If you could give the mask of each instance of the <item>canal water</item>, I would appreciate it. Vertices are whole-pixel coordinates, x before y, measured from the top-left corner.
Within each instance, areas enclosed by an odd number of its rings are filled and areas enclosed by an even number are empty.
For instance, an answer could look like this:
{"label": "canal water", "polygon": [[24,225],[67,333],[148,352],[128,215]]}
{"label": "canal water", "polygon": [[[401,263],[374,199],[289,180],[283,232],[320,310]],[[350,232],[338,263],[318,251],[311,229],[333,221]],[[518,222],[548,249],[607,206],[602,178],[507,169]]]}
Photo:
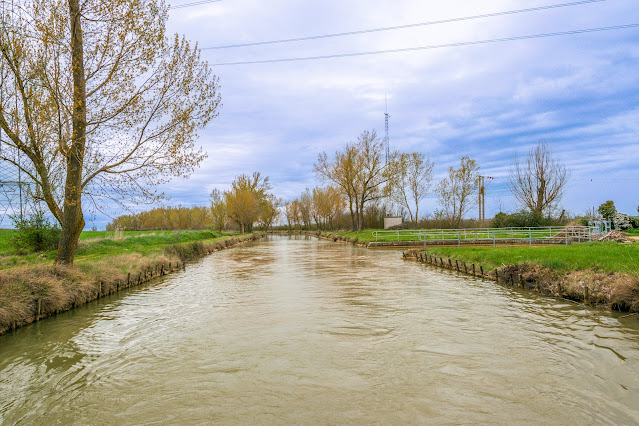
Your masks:
{"label": "canal water", "polygon": [[0,337],[0,424],[65,424],[304,423],[308,424],[347,423],[376,424],[435,423],[639,423],[639,323],[636,317],[610,313],[442,271],[426,265],[402,261],[397,251],[370,250],[303,237],[274,237],[268,240],[213,254],[177,273],[146,287],[130,290]]}

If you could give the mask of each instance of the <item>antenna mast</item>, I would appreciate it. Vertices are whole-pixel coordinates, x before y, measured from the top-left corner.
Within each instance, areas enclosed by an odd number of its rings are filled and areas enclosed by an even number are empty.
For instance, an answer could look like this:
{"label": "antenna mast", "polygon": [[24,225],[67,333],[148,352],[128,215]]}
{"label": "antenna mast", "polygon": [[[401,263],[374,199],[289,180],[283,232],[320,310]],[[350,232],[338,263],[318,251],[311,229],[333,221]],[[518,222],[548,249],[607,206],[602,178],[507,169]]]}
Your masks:
{"label": "antenna mast", "polygon": [[384,142],[386,159],[386,163],[388,164],[390,155],[389,138],[389,120],[390,116],[388,112],[387,97],[385,93],[385,135]]}

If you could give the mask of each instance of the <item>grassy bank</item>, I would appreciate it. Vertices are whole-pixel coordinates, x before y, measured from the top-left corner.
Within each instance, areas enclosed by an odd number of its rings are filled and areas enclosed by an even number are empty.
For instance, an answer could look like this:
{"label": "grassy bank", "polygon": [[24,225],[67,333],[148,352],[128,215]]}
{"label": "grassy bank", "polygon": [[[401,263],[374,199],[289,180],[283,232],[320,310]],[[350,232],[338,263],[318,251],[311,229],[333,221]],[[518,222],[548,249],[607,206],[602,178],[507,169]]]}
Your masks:
{"label": "grassy bank", "polygon": [[[187,261],[201,257],[209,253],[258,238],[259,234],[244,235],[215,233],[210,231],[161,231],[117,234],[88,232],[83,233],[73,268],[52,265],[55,252],[49,252],[23,256],[16,255],[3,237],[0,250],[0,335],[8,330],[31,322],[36,319],[67,310],[123,288],[136,285],[180,267]],[[9,231],[4,231],[2,237]]]}
{"label": "grassy bank", "polygon": [[612,243],[589,243],[564,246],[526,247],[433,247],[424,251],[426,255],[455,260],[483,267],[487,277],[495,279],[495,270],[499,273],[502,281],[515,282],[519,285],[537,290],[541,293],[599,305],[607,305],[616,310],[639,312],[639,243],[622,244]]}
{"label": "grassy bank", "polygon": [[[180,244],[197,241],[214,240],[231,237],[240,235],[232,233],[220,233],[212,231],[205,230],[201,231],[129,231],[117,233],[101,231],[86,231],[81,234],[75,260],[76,265],[80,267],[88,262],[92,262],[103,257],[123,254],[136,253],[144,255],[151,255],[159,249],[169,245]],[[10,230],[0,230],[0,270],[20,266],[39,264],[50,264],[55,257],[56,251],[51,251],[21,255],[17,253],[11,243],[11,234],[16,231]]]}
{"label": "grassy bank", "polygon": [[609,273],[616,273],[620,272],[639,275],[639,243],[623,244],[609,242],[579,244],[532,247],[479,247],[473,246],[451,247],[436,247],[428,248],[427,252],[438,256],[454,258],[469,263],[475,263],[483,265],[485,269],[491,270],[506,265],[525,263],[533,263],[549,269],[564,272],[580,270],[592,270]]}

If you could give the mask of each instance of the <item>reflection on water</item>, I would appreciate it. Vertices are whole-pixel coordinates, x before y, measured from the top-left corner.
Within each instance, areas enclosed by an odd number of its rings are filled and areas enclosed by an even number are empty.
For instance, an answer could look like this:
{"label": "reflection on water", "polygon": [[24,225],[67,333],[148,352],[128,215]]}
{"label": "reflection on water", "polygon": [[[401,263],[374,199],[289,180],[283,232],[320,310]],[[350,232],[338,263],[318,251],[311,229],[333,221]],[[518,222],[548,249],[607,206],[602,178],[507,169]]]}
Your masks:
{"label": "reflection on water", "polygon": [[521,423],[538,422],[639,423],[639,326],[637,318],[586,309],[582,306],[444,272],[418,263],[402,262],[397,252],[369,250],[299,237],[275,237],[268,241],[217,253],[153,285],[132,290],[0,337],[0,422],[11,423],[276,423]]}

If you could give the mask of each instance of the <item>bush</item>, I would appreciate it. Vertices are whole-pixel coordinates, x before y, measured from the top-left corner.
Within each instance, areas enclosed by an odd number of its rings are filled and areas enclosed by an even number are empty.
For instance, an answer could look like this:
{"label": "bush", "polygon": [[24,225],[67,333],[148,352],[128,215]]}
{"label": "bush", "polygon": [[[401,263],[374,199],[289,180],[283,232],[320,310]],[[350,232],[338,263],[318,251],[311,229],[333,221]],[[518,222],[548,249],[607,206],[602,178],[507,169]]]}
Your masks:
{"label": "bush", "polygon": [[551,226],[555,226],[562,225],[563,220],[546,217],[541,213],[527,210],[523,210],[515,213],[509,214],[501,212],[496,214],[490,225],[495,228],[518,227],[528,227]]}
{"label": "bush", "polygon": [[622,230],[633,229],[634,225],[631,219],[628,215],[621,213],[617,212],[614,216],[612,222],[613,228],[618,230]]}
{"label": "bush", "polygon": [[56,224],[52,224],[45,218],[43,213],[40,212],[21,219],[17,217],[12,218],[17,232],[12,234],[12,244],[18,252],[22,254],[56,249],[61,234],[61,230]]}

